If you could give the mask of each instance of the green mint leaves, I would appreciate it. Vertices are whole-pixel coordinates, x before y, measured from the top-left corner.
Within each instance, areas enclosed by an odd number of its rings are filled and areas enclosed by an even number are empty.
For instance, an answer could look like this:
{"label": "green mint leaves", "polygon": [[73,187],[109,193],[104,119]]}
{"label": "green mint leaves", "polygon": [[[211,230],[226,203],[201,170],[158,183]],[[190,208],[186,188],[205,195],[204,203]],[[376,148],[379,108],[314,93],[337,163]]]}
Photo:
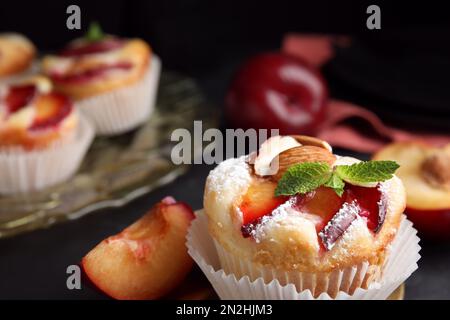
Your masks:
{"label": "green mint leaves", "polygon": [[85,35],[85,39],[90,42],[94,42],[102,40],[104,37],[105,36],[98,22],[92,22],[90,25],[88,30],[86,34]]}
{"label": "green mint leaves", "polygon": [[332,188],[341,197],[344,191],[345,182],[356,185],[367,186],[371,183],[381,182],[390,179],[395,172],[400,167],[395,161],[367,161],[358,163],[351,165],[338,165],[333,170],[327,163],[319,162],[309,162],[297,164],[289,168],[279,181],[275,193],[276,196],[302,194],[312,191],[323,185]]}
{"label": "green mint leaves", "polygon": [[344,192],[344,189],[345,183],[341,178],[340,176],[335,173],[337,172],[333,172],[330,178],[324,185],[331,188],[341,197]]}
{"label": "green mint leaves", "polygon": [[327,182],[331,174],[330,167],[327,163],[317,162],[305,162],[293,166],[289,168],[279,181],[275,193],[276,196],[285,195],[303,194],[311,191],[319,187]]}
{"label": "green mint leaves", "polygon": [[397,163],[393,161],[369,161],[365,162],[361,162],[348,166],[349,165],[337,166],[335,171],[338,176],[345,181],[352,184],[364,186],[366,184],[387,180],[391,178],[394,173],[399,167]]}

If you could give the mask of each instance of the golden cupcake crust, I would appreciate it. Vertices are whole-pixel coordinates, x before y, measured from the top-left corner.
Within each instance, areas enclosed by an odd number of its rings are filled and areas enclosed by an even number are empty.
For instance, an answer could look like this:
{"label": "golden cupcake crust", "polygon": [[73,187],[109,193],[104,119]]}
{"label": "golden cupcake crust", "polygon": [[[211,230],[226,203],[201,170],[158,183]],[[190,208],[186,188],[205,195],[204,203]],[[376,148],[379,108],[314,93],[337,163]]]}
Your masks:
{"label": "golden cupcake crust", "polygon": [[[293,211],[286,205],[281,205],[269,219],[259,225],[254,238],[244,238],[241,232],[243,218],[238,206],[249,185],[257,179],[244,157],[223,161],[216,169],[212,170],[206,181],[204,197],[204,206],[205,212],[208,217],[210,232],[216,241],[229,252],[243,259],[247,259],[262,265],[284,270],[297,270],[303,272],[329,272],[337,269],[341,269],[367,261],[371,264],[382,265],[390,245],[400,224],[402,214],[405,207],[405,192],[401,181],[396,177],[382,183],[383,193],[387,201],[387,210],[385,220],[379,231],[375,234],[368,229],[365,221],[361,218],[356,219],[329,251],[321,250],[318,236],[314,224],[303,215]],[[338,157],[335,164],[351,164],[360,160],[347,157]]]}
{"label": "golden cupcake crust", "polygon": [[22,35],[15,33],[0,33],[0,77],[4,77],[14,75],[22,72],[29,68],[31,65],[35,56],[36,50],[32,42]]}
{"label": "golden cupcake crust", "polygon": [[129,64],[131,68],[124,70],[113,70],[104,74],[100,77],[96,78],[91,81],[75,82],[71,82],[59,81],[53,78],[56,90],[65,94],[74,99],[80,99],[89,97],[104,93],[130,85],[135,83],[143,78],[151,65],[151,58],[152,52],[150,47],[145,41],[138,39],[130,39],[120,48],[104,52],[84,55],[75,57],[55,56],[53,55],[44,57],[42,64],[42,68],[44,72],[51,77],[56,73],[63,76],[81,73],[94,69],[98,67],[117,64]]}
{"label": "golden cupcake crust", "polygon": [[20,147],[26,150],[31,150],[42,149],[48,147],[54,143],[59,142],[63,143],[64,141],[69,140],[75,136],[76,130],[79,120],[78,116],[74,110],[68,117],[64,119],[58,127],[37,131],[30,131],[24,128],[13,127],[0,129],[0,148],[16,147]]}
{"label": "golden cupcake crust", "polygon": [[[8,111],[5,99],[14,84],[2,87],[0,91],[0,148],[15,148],[19,147],[28,150],[32,150],[45,148],[57,142],[63,142],[74,137],[78,126],[79,118],[78,114],[69,99],[60,95],[53,95],[51,83],[46,77],[38,76],[26,80],[17,85],[32,85],[36,86],[36,92],[30,101],[19,109],[12,112]],[[38,116],[42,112],[47,113],[49,122],[56,121],[55,125],[51,125],[37,129],[31,129]],[[67,108],[64,112],[64,116],[60,116],[58,108]],[[53,116],[57,117],[52,119]]]}

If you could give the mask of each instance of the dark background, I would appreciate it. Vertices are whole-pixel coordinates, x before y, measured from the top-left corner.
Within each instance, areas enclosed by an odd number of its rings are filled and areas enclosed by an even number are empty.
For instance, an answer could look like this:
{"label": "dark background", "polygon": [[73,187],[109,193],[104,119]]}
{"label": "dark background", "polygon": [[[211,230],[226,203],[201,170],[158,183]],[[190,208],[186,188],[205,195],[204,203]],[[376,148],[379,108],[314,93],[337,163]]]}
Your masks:
{"label": "dark background", "polygon": [[[165,69],[175,70],[194,77],[220,113],[227,86],[234,71],[239,64],[254,53],[279,49],[284,34],[288,32],[346,34],[354,37],[354,44],[349,49],[338,52],[336,58],[324,67],[323,71],[331,88],[332,95],[361,103],[376,112],[386,121],[415,130],[417,126],[450,133],[450,80],[450,40],[448,10],[441,3],[401,1],[380,2],[308,1],[211,1],[201,0],[179,1],[3,1],[0,5],[0,31],[15,31],[24,33],[44,52],[55,50],[85,31],[90,21],[97,20],[108,33],[145,38],[161,58]],[[139,217],[156,201],[169,194],[192,205],[195,210],[202,207],[203,181],[211,168],[197,165],[174,183],[139,199],[122,208],[104,210],[75,221],[0,241],[0,299],[43,299],[104,298],[86,286],[80,291],[69,291],[66,287],[66,267],[77,262],[96,244],[104,238],[119,231]],[[421,299],[450,299],[450,245],[443,243],[425,243],[419,269],[407,282],[406,298]],[[382,30],[370,31],[365,28],[367,4],[379,4],[382,12]],[[82,31],[71,31],[66,29],[66,7],[71,4],[79,4],[82,12]]]}
{"label": "dark background", "polygon": [[[131,37],[141,37],[147,40],[162,59],[166,68],[183,72],[196,77],[207,77],[221,75],[222,79],[229,79],[238,63],[255,53],[265,50],[277,50],[281,44],[283,35],[289,32],[341,34],[354,36],[354,44],[346,50],[338,50],[336,58],[323,69],[330,82],[332,94],[338,98],[351,99],[377,112],[385,120],[399,126],[419,126],[424,128],[450,132],[450,95],[448,75],[450,71],[450,25],[446,1],[413,2],[409,1],[288,1],[284,0],[270,1],[147,0],[74,1],[60,0],[20,1],[4,1],[0,6],[0,31],[11,30],[24,33],[32,39],[40,50],[46,52],[60,48],[69,40],[82,35],[91,21],[98,20],[106,32]],[[82,31],[67,30],[66,25],[66,7],[71,4],[79,5],[82,12]],[[368,30],[366,26],[366,9],[369,4],[378,4],[382,9],[382,30]],[[212,84],[211,93],[221,104],[224,90]]]}
{"label": "dark background", "polygon": [[[137,36],[148,40],[156,52],[164,59],[164,63],[168,68],[197,73],[215,67],[225,59],[262,49],[274,49],[279,47],[283,34],[296,31],[301,32],[344,34],[359,36],[367,42],[372,42],[372,49],[394,51],[403,51],[406,42],[421,50],[422,54],[429,50],[450,52],[448,40],[449,23],[448,12],[444,1],[429,1],[425,3],[409,1],[288,1],[284,0],[270,1],[238,1],[234,0],[222,1],[194,0],[124,0],[94,1],[42,0],[38,1],[3,1],[0,10],[0,30],[4,31],[8,30],[22,32],[31,38],[41,50],[51,50],[59,48],[69,40],[82,35],[91,21],[99,21],[107,32],[125,36]],[[382,29],[375,31],[366,30],[366,9],[369,4],[378,4],[382,9]],[[66,9],[69,4],[78,4],[82,12],[82,31],[69,30],[65,27],[67,18]],[[395,42],[380,44],[395,35]],[[401,33],[402,40],[399,44],[398,33]]]}

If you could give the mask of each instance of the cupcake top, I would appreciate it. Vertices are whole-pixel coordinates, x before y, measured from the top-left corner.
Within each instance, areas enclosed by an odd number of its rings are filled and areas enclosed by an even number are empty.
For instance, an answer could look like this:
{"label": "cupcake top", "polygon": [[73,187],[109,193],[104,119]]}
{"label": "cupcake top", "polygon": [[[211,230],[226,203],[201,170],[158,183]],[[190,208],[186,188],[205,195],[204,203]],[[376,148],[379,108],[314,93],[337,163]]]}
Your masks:
{"label": "cupcake top", "polygon": [[208,218],[210,231],[216,241],[228,251],[243,259],[285,270],[297,270],[303,272],[328,272],[338,268],[343,268],[367,261],[371,264],[382,264],[387,249],[398,228],[405,205],[405,196],[402,182],[392,174],[398,166],[392,162],[361,162],[355,158],[335,156],[326,142],[314,138],[302,136],[277,136],[265,141],[257,154],[224,161],[208,175],[205,188],[204,207]]}
{"label": "cupcake top", "polygon": [[57,54],[44,57],[42,65],[44,71],[53,81],[57,90],[63,92],[76,99],[84,98],[106,92],[134,83],[144,76],[148,68],[151,55],[151,50],[147,43],[139,39],[123,39],[115,36],[103,34],[95,23],[88,32],[85,37],[77,39],[71,42]]}
{"label": "cupcake top", "polygon": [[15,33],[0,33],[0,77],[5,77],[14,75],[22,72],[29,68],[31,65],[35,56],[36,51],[34,45],[23,35]]}
{"label": "cupcake top", "polygon": [[33,149],[47,146],[60,138],[73,132],[76,126],[78,119],[77,115],[69,98],[59,93],[53,92],[51,83],[47,78],[39,76],[31,78],[19,83],[11,84],[0,87],[0,147],[22,147],[26,149]]}

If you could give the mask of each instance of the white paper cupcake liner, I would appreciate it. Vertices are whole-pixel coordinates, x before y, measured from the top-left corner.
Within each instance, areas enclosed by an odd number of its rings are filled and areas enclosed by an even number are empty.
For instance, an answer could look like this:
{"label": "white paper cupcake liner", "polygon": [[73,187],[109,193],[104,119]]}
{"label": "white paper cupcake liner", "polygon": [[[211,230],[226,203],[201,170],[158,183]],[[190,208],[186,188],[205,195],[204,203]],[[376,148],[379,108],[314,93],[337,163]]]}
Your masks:
{"label": "white paper cupcake liner", "polygon": [[[249,262],[232,257],[219,245],[215,246],[214,241],[208,232],[207,218],[202,211],[197,211],[195,219],[192,223],[187,236],[187,245],[189,253],[203,271],[221,299],[240,300],[252,300],[256,299],[267,300],[362,300],[374,299],[384,300],[418,268],[417,262],[420,258],[419,239],[416,235],[417,231],[412,227],[412,223],[404,216],[396,236],[391,246],[391,251],[385,263],[383,272],[378,281],[371,282],[367,289],[360,287],[370,267],[368,262],[345,270],[339,270],[325,277],[316,274],[292,273],[291,274],[267,269],[257,269]],[[313,287],[322,288],[321,292],[314,292],[309,289],[301,290],[296,288]],[[327,291],[333,292],[335,288],[339,288],[336,294],[329,295]],[[227,271],[228,270],[236,270],[244,276]]]}
{"label": "white paper cupcake liner", "polygon": [[77,106],[92,122],[98,135],[115,135],[123,133],[136,127],[145,122],[154,110],[155,106],[157,92],[161,67],[161,63],[158,57],[153,54],[149,69],[143,79],[132,85],[109,92],[76,101]]}
{"label": "white paper cupcake liner", "polygon": [[289,284],[293,284],[298,292],[306,290],[310,290],[313,296],[317,296],[324,292],[334,298],[340,290],[350,294],[354,292],[356,288],[365,287],[370,283],[381,278],[382,271],[380,266],[369,265],[368,261],[342,270],[336,270],[331,273],[319,273],[289,272],[258,266],[248,261],[239,259],[230,254],[219,244],[214,240],[215,245],[221,266],[226,274],[234,274],[237,279],[247,275],[251,281],[262,278],[266,284],[275,279],[283,286]]}
{"label": "white paper cupcake liner", "polygon": [[78,169],[94,137],[94,128],[84,116],[80,115],[80,121],[75,136],[69,139],[56,143],[44,149],[34,150],[29,151],[18,148],[0,150],[0,194],[5,194],[22,193],[36,191],[63,182],[72,176]]}

